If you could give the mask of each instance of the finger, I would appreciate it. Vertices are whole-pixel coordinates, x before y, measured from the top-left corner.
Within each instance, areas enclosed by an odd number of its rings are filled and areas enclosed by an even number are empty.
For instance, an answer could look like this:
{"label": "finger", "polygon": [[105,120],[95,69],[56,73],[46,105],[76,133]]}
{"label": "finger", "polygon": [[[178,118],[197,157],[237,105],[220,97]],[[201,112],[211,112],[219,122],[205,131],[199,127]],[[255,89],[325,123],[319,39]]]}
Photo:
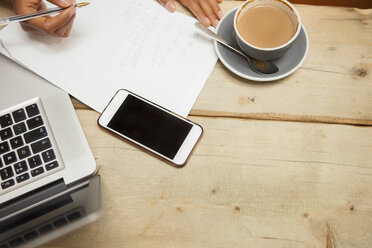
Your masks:
{"label": "finger", "polygon": [[21,26],[24,31],[38,34],[43,34],[43,33],[29,26],[26,25],[28,24],[22,23],[21,22]]}
{"label": "finger", "polygon": [[[63,26],[57,30],[56,31],[57,36],[62,37],[68,37],[68,36],[72,28],[74,20],[76,15],[72,16],[74,17],[71,17],[69,21]],[[67,32],[68,30],[69,32]]]}
{"label": "finger", "polygon": [[217,0],[218,3],[222,3],[223,0]]}
{"label": "finger", "polygon": [[72,6],[62,11],[59,15],[52,17],[42,17],[33,19],[28,21],[28,24],[36,29],[40,31],[44,31],[49,34],[53,34],[58,29],[65,25],[75,14],[75,8]]}
{"label": "finger", "polygon": [[210,5],[213,10],[215,14],[218,18],[220,20],[223,16],[223,14],[217,2],[215,1],[217,0],[209,0]]}
{"label": "finger", "polygon": [[210,20],[209,19],[204,12],[198,2],[194,1],[180,0],[180,2],[192,12],[202,24],[206,26],[210,26],[211,24]]}
{"label": "finger", "polygon": [[73,0],[47,0],[50,2],[60,7],[65,8],[66,8],[74,4],[75,1]]}
{"label": "finger", "polygon": [[173,0],[159,0],[159,1],[168,11],[173,12],[177,9],[176,8],[175,1]]}
{"label": "finger", "polygon": [[37,6],[37,8],[36,6],[37,11],[45,10],[46,9],[46,5],[45,2],[41,1],[40,2]]}
{"label": "finger", "polygon": [[205,1],[201,1],[200,4],[202,9],[213,26],[216,27],[218,23],[218,19],[209,3],[208,3]]}
{"label": "finger", "polygon": [[67,29],[63,37],[68,37],[69,36],[72,29],[72,24],[69,29]]}
{"label": "finger", "polygon": [[14,10],[17,15],[22,14],[20,15],[26,14],[30,14],[36,12],[42,1],[41,0],[37,0],[25,3],[23,0],[14,0],[12,1]]}

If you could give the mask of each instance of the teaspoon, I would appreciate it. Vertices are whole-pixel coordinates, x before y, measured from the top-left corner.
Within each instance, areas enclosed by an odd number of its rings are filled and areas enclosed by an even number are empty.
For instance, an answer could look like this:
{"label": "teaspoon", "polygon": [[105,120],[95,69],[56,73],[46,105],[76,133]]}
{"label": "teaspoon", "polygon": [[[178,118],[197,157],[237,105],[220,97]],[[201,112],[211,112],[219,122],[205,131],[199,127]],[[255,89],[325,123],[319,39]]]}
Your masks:
{"label": "teaspoon", "polygon": [[221,44],[232,50],[245,58],[248,62],[252,70],[260,74],[273,74],[279,71],[278,67],[272,62],[270,61],[259,60],[249,56],[245,54],[231,44],[215,33],[201,23],[196,21],[195,25],[196,27],[211,38],[217,41]]}

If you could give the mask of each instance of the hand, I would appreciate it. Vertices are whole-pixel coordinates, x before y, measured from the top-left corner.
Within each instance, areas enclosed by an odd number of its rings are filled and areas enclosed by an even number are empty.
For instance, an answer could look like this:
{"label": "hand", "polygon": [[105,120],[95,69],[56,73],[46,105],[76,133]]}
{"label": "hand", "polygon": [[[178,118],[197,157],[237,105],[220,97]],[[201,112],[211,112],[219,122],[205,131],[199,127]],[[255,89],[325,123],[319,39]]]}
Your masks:
{"label": "hand", "polygon": [[[212,25],[215,27],[217,26],[218,22],[223,16],[223,14],[218,4],[222,2],[222,0],[179,0],[179,2],[189,9],[199,20],[201,22],[206,26]],[[165,8],[171,12],[174,12],[176,8],[175,0],[158,0]]]}
{"label": "hand", "polygon": [[[74,2],[74,0],[47,0],[50,2],[58,6],[63,8],[67,8],[57,15],[53,17],[46,16],[33,19],[27,21],[21,22],[22,28],[26,31],[41,34],[46,34],[59,37],[68,37],[72,28],[73,23],[75,18],[75,9],[72,5]],[[13,6],[14,10],[17,15],[22,14],[29,14],[34,13],[38,11],[46,9],[45,3],[41,0],[13,0]]]}

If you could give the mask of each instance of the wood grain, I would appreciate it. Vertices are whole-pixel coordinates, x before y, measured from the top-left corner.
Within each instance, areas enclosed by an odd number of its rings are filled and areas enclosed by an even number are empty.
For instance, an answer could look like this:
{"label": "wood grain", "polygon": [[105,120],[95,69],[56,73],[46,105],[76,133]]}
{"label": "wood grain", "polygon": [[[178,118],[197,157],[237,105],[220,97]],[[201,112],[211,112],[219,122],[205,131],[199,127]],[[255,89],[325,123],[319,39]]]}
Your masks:
{"label": "wood grain", "polygon": [[[104,205],[103,216],[96,222],[50,243],[44,247],[209,247],[213,248],[232,247],[322,247],[352,247],[363,248],[371,246],[372,214],[372,127],[347,124],[371,125],[372,121],[372,35],[372,10],[363,10],[351,8],[337,8],[297,5],[310,38],[310,52],[305,64],[293,75],[277,82],[263,84],[244,80],[235,76],[218,63],[191,112],[191,119],[203,126],[205,133],[187,165],[181,169],[174,168],[101,130],[96,124],[98,114],[73,98],[78,116],[96,160],[101,174]],[[226,1],[221,5],[225,13],[242,2]],[[5,15],[4,9],[0,6],[0,15]],[[178,3],[177,8],[186,13]]]}
{"label": "wood grain", "polygon": [[[243,79],[235,75],[228,70],[219,62],[209,78],[190,114],[194,116],[217,116],[246,118],[251,119],[330,123],[365,125],[372,125],[372,10],[364,10],[349,8],[319,7],[303,5],[296,5],[299,11],[309,36],[310,44],[309,54],[303,66],[292,75],[284,79],[269,83],[259,83]],[[241,3],[234,1],[225,1],[221,6],[225,13]],[[179,11],[187,13],[185,9],[178,5]],[[80,104],[76,107],[84,107]]]}
{"label": "wood grain", "polygon": [[[307,4],[312,5],[331,6],[351,7],[363,8],[365,9],[369,8],[372,8],[372,1],[368,0],[288,0],[293,4]],[[233,0],[224,0],[227,1],[235,1]]]}
{"label": "wood grain", "polygon": [[[11,3],[8,1],[0,1],[0,18],[3,18],[9,16],[14,15],[14,11],[12,10]],[[2,28],[4,27],[0,27],[0,31]]]}
{"label": "wood grain", "polygon": [[369,234],[372,227],[372,192],[368,189],[372,188],[372,128],[341,125],[310,124],[275,121],[252,121],[222,118],[191,118],[204,127],[205,133],[187,165],[181,169],[174,168],[99,129],[95,123],[99,114],[88,110],[78,110],[78,115],[99,166],[102,179],[104,206],[103,216],[95,223],[49,244],[48,247],[369,247],[372,238]]}
{"label": "wood grain", "polygon": [[[366,10],[347,8],[324,7],[304,5],[296,5],[300,13],[309,36],[310,44],[309,54],[303,66],[292,75],[284,79],[269,83],[260,83],[242,79],[229,71],[219,62],[207,82],[193,108],[190,115],[195,116],[220,116],[267,120],[276,120],[364,125],[372,125],[372,9]],[[220,5],[225,13],[240,5],[242,1],[225,1]],[[182,12],[191,15],[179,3],[176,8]],[[75,101],[77,108],[88,108]]]}
{"label": "wood grain", "polygon": [[[308,57],[302,67],[292,75],[282,80],[269,83],[260,83],[242,79],[229,71],[219,62],[211,75],[192,110],[190,115],[209,116],[236,116],[255,119],[289,120],[300,121],[340,123],[372,125],[372,10],[362,10],[347,8],[324,7],[301,5],[296,5],[309,35],[310,45]],[[226,1],[221,5],[225,13],[240,4],[232,1]]]}
{"label": "wood grain", "polygon": [[302,4],[318,5],[337,6],[351,7],[366,8],[372,8],[372,1],[368,0],[290,0],[291,3]]}

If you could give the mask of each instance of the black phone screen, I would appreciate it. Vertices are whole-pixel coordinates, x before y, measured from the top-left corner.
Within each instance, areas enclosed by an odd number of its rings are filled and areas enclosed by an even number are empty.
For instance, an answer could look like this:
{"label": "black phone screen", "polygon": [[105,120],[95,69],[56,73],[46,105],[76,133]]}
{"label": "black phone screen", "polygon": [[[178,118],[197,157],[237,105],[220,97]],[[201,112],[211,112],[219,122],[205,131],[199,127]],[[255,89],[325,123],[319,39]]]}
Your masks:
{"label": "black phone screen", "polygon": [[129,94],[108,124],[108,127],[141,144],[161,154],[170,159],[174,158],[183,142],[192,128],[192,124],[189,123],[168,113]]}

